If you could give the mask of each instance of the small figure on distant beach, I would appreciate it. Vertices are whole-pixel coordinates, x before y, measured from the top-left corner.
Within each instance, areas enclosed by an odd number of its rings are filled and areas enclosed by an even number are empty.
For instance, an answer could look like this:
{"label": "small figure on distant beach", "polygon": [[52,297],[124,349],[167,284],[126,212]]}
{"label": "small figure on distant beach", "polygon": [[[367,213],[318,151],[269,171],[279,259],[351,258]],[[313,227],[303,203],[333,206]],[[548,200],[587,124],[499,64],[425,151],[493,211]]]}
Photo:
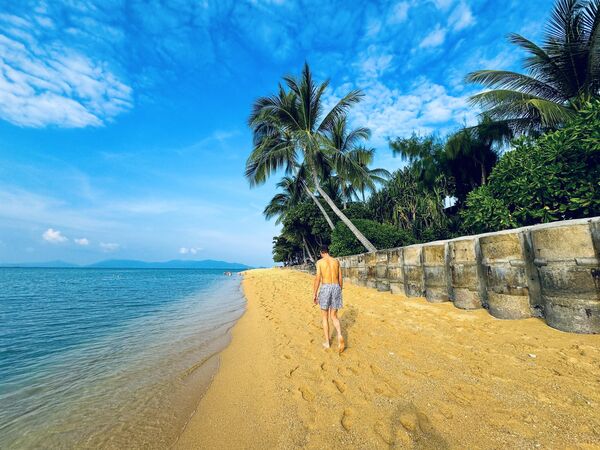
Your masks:
{"label": "small figure on distant beach", "polygon": [[228,271],[227,271],[223,273],[225,274],[224,275],[228,276],[232,276],[232,272]]}
{"label": "small figure on distant beach", "polygon": [[340,354],[345,348],[345,342],[342,335],[340,322],[336,312],[343,307],[342,296],[343,279],[339,261],[331,256],[327,246],[321,247],[321,259],[316,262],[316,276],[314,282],[314,296],[313,300],[315,305],[319,303],[322,315],[322,321],[325,340],[323,347],[327,349],[330,348],[329,320],[330,318],[337,333]]}

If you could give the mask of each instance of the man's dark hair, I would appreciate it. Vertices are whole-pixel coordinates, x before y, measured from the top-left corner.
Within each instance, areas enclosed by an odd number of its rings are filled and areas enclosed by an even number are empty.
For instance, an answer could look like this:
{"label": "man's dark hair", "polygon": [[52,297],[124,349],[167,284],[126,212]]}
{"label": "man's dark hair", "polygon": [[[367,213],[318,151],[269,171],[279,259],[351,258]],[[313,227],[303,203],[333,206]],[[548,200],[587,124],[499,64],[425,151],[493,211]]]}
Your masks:
{"label": "man's dark hair", "polygon": [[322,247],[321,245],[320,252],[323,253],[329,253],[329,247],[327,245],[323,245]]}

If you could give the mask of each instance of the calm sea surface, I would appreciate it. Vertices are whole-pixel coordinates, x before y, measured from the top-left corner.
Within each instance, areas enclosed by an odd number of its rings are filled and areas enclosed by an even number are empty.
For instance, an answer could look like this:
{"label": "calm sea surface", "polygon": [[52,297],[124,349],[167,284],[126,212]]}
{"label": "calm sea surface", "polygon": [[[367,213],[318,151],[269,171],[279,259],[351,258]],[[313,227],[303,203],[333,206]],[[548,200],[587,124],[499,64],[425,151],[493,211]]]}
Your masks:
{"label": "calm sea surface", "polygon": [[244,311],[244,301],[238,273],[229,278],[216,270],[179,270],[153,269],[131,270],[87,269],[18,269],[0,268],[0,448],[166,448],[174,442],[192,413],[218,365],[217,353],[229,342],[227,332]]}

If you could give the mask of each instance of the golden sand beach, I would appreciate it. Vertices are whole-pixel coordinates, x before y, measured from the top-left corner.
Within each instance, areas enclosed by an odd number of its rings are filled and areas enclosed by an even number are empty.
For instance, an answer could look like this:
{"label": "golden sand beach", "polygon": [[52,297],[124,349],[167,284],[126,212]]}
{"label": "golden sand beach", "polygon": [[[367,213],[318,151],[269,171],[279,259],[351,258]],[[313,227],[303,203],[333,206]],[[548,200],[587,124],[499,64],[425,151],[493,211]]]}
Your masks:
{"label": "golden sand beach", "polygon": [[504,321],[493,318],[485,310],[467,311],[457,309],[451,304],[429,304],[424,299],[406,298],[351,285],[344,286],[344,308],[340,314],[348,348],[343,354],[321,348],[320,310],[312,305],[312,276],[280,268],[246,271],[242,285],[248,302],[246,313],[233,329],[231,345],[222,353],[220,369],[175,448],[205,448],[216,449],[261,448],[438,448],[600,448],[600,336],[568,334],[550,328],[539,319]]}

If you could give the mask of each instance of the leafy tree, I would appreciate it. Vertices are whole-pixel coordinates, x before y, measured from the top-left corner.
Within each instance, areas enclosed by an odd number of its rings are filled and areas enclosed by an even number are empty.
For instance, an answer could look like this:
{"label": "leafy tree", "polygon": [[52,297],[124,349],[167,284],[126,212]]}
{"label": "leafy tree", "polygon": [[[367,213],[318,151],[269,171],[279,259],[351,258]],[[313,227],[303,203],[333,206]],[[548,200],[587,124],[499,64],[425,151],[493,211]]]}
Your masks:
{"label": "leafy tree", "polygon": [[277,256],[284,259],[275,260],[281,262],[285,261],[294,262],[310,260],[314,262],[318,253],[318,248],[324,244],[328,244],[330,240],[330,230],[324,217],[314,203],[309,200],[306,200],[288,208],[282,218],[281,222],[283,225],[280,236],[275,238],[273,250],[274,257]]}
{"label": "leafy tree", "polygon": [[425,235],[435,238],[447,237],[450,222],[444,210],[444,202],[449,193],[447,183],[444,177],[440,176],[430,184],[423,184],[420,179],[418,167],[409,166],[395,172],[387,183],[377,192],[372,195],[368,202],[368,206],[374,219],[380,222],[391,224],[403,230],[407,230],[417,240],[423,239]]}
{"label": "leafy tree", "polygon": [[482,70],[471,73],[465,78],[468,82],[481,84],[492,89],[471,97],[472,103],[480,107],[496,121],[503,121],[515,131],[519,133],[537,132],[558,127],[573,117],[581,101],[600,94],[600,0],[557,0],[546,28],[545,37],[540,46],[518,34],[510,34],[508,40],[528,53],[523,65],[528,74],[496,70]]}
{"label": "leafy tree", "polygon": [[510,129],[505,123],[494,122],[488,115],[483,115],[479,124],[471,127],[465,127],[453,134],[445,141],[436,135],[420,136],[414,134],[408,138],[397,138],[389,143],[394,155],[399,155],[410,163],[419,175],[419,179],[430,189],[434,188],[436,183],[441,177],[448,181],[448,194],[456,198],[459,207],[463,204],[468,193],[475,188],[487,182],[487,178],[496,162],[502,149],[513,135]]}
{"label": "leafy tree", "polygon": [[[379,248],[391,248],[406,245],[414,243],[414,239],[409,231],[405,230],[401,230],[394,226],[389,224],[382,224],[371,220],[363,219],[355,219],[354,222],[359,229]],[[344,256],[356,254],[364,252],[364,248],[351,231],[340,221],[336,225],[331,237],[330,251],[335,256]]]}
{"label": "leafy tree", "polygon": [[477,189],[469,194],[466,208],[461,214],[465,231],[472,232],[494,231],[500,229],[552,221],[600,215],[600,100],[596,99],[584,104],[578,114],[562,128],[533,139],[522,138],[515,143],[515,149],[504,154],[491,173],[488,185]]}
{"label": "leafy tree", "polygon": [[332,159],[336,160],[334,167],[338,167],[341,160],[348,167],[353,167],[358,173],[361,169],[348,155],[338,151],[331,144],[328,135],[336,124],[344,117],[348,109],[359,101],[362,95],[359,91],[352,91],[347,94],[328,112],[324,114],[322,97],[329,83],[316,84],[306,63],[299,79],[289,76],[283,78],[289,90],[280,85],[277,95],[258,99],[255,103],[249,121],[253,134],[254,147],[246,165],[246,176],[252,185],[260,184],[279,169],[284,169],[289,175],[304,166],[307,176],[304,180],[307,193],[313,197],[312,190],[315,189],[339,218],[346,224],[359,240],[370,251],[376,250],[373,245],[350,221],[321,186],[328,168],[332,167]]}

